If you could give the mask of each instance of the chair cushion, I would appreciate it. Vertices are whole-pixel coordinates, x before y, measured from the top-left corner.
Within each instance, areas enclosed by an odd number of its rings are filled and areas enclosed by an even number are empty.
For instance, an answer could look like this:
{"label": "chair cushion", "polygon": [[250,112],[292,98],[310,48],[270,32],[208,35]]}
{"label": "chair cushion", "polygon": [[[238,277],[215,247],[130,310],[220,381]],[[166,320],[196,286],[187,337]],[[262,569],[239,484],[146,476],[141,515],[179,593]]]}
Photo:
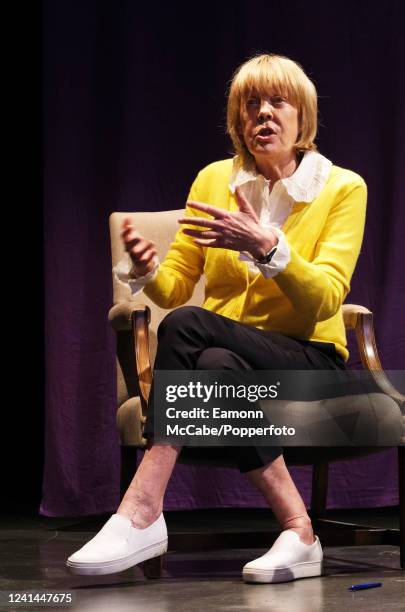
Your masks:
{"label": "chair cushion", "polygon": [[140,448],[145,446],[142,442],[141,423],[142,410],[139,395],[128,399],[118,408],[117,415],[117,423],[119,434],[120,444],[124,446],[135,446]]}
{"label": "chair cushion", "polygon": [[314,401],[292,401],[280,400],[262,401],[261,406],[270,422],[279,427],[285,426],[295,428],[295,436],[283,436],[279,438],[281,444],[285,446],[391,446],[398,446],[405,437],[405,421],[398,404],[386,394],[376,392],[364,394],[349,395]]}

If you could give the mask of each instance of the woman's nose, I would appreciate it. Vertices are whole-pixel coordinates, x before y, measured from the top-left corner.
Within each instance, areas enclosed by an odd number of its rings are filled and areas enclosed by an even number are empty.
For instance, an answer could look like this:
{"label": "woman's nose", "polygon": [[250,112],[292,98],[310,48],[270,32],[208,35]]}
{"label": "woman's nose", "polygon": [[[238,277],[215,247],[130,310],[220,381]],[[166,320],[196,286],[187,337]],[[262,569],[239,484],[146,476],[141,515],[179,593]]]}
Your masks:
{"label": "woman's nose", "polygon": [[268,100],[261,100],[261,101],[258,118],[259,118],[259,122],[263,122],[273,117],[273,111],[272,106],[269,102]]}

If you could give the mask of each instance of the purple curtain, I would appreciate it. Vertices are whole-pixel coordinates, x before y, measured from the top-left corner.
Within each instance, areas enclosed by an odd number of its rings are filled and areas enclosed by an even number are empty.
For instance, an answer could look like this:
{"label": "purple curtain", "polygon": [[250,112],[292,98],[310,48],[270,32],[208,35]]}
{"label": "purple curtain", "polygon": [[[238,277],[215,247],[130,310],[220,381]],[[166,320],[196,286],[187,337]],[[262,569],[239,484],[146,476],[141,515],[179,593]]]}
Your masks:
{"label": "purple curtain", "polygon": [[[260,51],[284,54],[299,62],[315,81],[320,98],[319,150],[335,163],[361,173],[369,186],[369,204],[365,240],[348,301],[365,305],[375,313],[377,337],[385,369],[405,369],[405,287],[401,261],[405,241],[404,134],[405,121],[400,99],[403,75],[400,44],[401,3],[391,0],[373,5],[363,2],[242,2],[189,5],[161,2],[139,4],[130,0],[63,0],[43,2],[45,290],[46,324],[46,429],[45,464],[41,513],[48,516],[81,515],[114,511],[118,501],[119,475],[119,447],[116,427],[114,337],[106,318],[112,302],[108,216],[113,211],[162,210],[182,207],[191,182],[204,164],[230,156],[230,145],[225,133],[225,89],[234,69],[247,57]],[[178,465],[166,497],[166,508],[264,505],[262,500],[236,471]],[[372,457],[333,466],[329,504],[334,507],[390,505],[397,503],[395,450],[391,450]],[[310,486],[310,468],[296,468],[293,475],[307,502]]]}

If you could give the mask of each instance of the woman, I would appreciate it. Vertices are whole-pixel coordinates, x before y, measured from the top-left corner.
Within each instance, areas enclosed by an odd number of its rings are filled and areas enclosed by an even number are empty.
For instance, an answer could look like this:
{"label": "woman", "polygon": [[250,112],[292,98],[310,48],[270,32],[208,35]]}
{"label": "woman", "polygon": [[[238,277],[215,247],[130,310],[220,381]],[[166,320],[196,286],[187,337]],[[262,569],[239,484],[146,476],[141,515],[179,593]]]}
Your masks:
{"label": "woman", "polygon": [[[130,266],[121,261],[115,270],[122,282],[129,282],[133,292],[143,289],[159,306],[170,308],[186,303],[203,271],[206,277],[206,298],[203,308],[190,307],[176,308],[160,324],[155,369],[342,369],[348,356],[341,309],[360,250],[365,219],[366,185],[356,173],[335,166],[316,151],[317,103],[316,89],[298,64],[282,56],[260,55],[244,63],[235,73],[228,98],[228,128],[236,153],[235,157],[209,165],[200,172],[191,189],[181,226],[163,264],[157,263],[154,245],[138,233],[126,219],[122,235]],[[167,534],[162,512],[164,492],[181,448],[176,446],[158,446],[151,443],[116,513],[90,542],[69,558],[68,565],[75,573],[100,574],[121,570],[166,551]],[[321,574],[322,551],[303,502],[289,474],[279,447],[252,447],[235,448],[239,468],[264,495],[283,531],[268,553],[243,567],[243,579],[255,582],[278,582]],[[151,419],[147,419],[149,436],[153,431]]]}

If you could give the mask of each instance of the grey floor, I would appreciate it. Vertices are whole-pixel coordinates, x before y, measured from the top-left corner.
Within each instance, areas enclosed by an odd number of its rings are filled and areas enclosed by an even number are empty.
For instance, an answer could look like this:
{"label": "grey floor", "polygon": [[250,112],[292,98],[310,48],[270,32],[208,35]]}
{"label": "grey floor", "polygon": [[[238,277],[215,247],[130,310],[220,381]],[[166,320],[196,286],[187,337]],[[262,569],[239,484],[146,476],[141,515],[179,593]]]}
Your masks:
{"label": "grey floor", "polygon": [[[137,567],[118,574],[101,577],[83,577],[70,575],[65,568],[65,558],[89,540],[107,517],[84,519],[56,519],[3,517],[0,521],[0,592],[4,602],[8,591],[41,590],[73,593],[74,603],[65,609],[74,611],[121,612],[142,610],[160,612],[205,611],[242,611],[247,610],[279,612],[305,612],[354,610],[360,612],[364,610],[373,611],[405,610],[405,572],[400,570],[398,547],[389,545],[324,547],[325,561],[324,576],[275,585],[247,585],[241,581],[241,568],[248,561],[262,554],[267,548],[223,548],[187,552],[171,551],[165,556],[163,577],[159,580],[145,580],[141,568]],[[201,539],[206,532],[208,544],[213,531],[222,532],[239,530],[253,533],[272,523],[265,511],[224,511],[191,513],[168,513],[167,520],[170,533],[198,531]],[[378,511],[340,514],[340,520],[357,521],[379,527],[397,528],[396,509],[382,509]],[[379,580],[383,587],[353,593],[348,590],[349,585]],[[32,605],[4,605],[1,610],[32,610],[40,608]],[[50,606],[48,610],[63,609],[58,606]]]}

